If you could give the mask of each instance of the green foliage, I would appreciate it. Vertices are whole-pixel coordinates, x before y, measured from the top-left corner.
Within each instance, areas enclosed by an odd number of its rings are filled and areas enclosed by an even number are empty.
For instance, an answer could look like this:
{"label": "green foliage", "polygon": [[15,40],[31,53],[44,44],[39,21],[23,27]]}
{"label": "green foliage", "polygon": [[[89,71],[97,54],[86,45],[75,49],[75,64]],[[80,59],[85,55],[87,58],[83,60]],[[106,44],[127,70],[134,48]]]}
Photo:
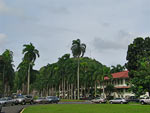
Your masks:
{"label": "green foliage", "polygon": [[115,90],[115,89],[114,85],[110,84],[108,85],[107,85],[105,90],[107,95],[107,97],[111,96],[111,92],[112,94]]}
{"label": "green foliage", "polygon": [[125,66],[120,66],[122,65],[118,64],[115,66],[111,66],[111,73],[121,72],[125,70]]}
{"label": "green foliage", "polygon": [[[25,91],[24,87],[22,86],[26,85],[27,86],[28,84],[27,90],[28,92],[29,94],[29,84],[34,82],[36,78],[36,76],[38,73],[39,72],[33,69],[34,63],[36,59],[36,57],[39,57],[39,51],[36,49],[35,48],[33,44],[31,43],[29,44],[27,44],[23,45],[24,48],[22,52],[24,55],[24,56],[21,63],[18,65],[17,70],[18,70],[17,75],[15,79],[16,81],[18,80],[21,82],[16,82],[17,84],[15,85],[16,89],[21,89]],[[27,93],[27,92],[23,92],[23,93]],[[31,77],[30,75],[31,73]]]}
{"label": "green foliage", "polygon": [[[1,77],[0,82],[1,80],[0,85],[1,88],[0,89],[1,90],[0,92],[6,93],[6,95],[9,95],[13,88],[14,71],[13,66],[14,68],[13,61],[13,52],[7,49],[6,49],[2,55],[0,57],[0,73],[1,71],[0,75]],[[8,88],[9,86],[10,90],[5,90],[5,88]]]}
{"label": "green foliage", "polygon": [[81,57],[83,57],[86,49],[86,45],[83,43],[81,43],[80,39],[76,39],[78,40],[73,40],[72,43],[72,48],[71,46],[72,53],[74,57],[80,57],[81,54]]}
{"label": "green foliage", "polygon": [[150,38],[148,37],[147,37],[144,39],[140,37],[135,39],[134,39],[133,43],[128,46],[127,58],[128,62],[127,62],[126,66],[129,71],[129,75],[131,79],[130,80],[130,84],[132,84],[131,90],[138,96],[145,94],[145,92],[150,92],[150,70],[149,72],[150,66]]}

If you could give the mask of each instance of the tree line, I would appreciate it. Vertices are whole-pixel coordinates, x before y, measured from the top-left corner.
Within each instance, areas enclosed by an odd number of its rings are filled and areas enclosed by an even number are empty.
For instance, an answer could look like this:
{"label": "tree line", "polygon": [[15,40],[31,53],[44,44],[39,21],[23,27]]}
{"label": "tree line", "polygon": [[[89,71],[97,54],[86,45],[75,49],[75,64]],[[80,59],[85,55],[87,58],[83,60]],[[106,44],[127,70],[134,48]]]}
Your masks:
{"label": "tree line", "polygon": [[[118,66],[113,66],[109,67],[105,65],[94,59],[88,57],[84,57],[84,53],[86,52],[86,45],[79,40],[81,39],[73,40],[72,43],[71,49],[73,57],[68,53],[59,58],[57,62],[44,66],[37,70],[34,69],[35,64],[35,60],[40,56],[39,52],[32,43],[23,45],[23,49],[22,51],[23,57],[21,63],[17,67],[17,71],[14,70],[13,59],[13,52],[7,49],[0,57],[0,93],[6,96],[18,91],[21,91],[22,94],[29,94],[33,93],[40,96],[55,95],[61,96],[63,98],[75,99],[79,99],[79,96],[82,95],[86,96],[88,94],[95,96],[98,94],[103,94],[107,88],[104,88],[104,77],[107,76],[111,78],[111,73],[119,72],[125,70],[125,67],[129,70],[129,75],[131,79],[129,82],[133,84],[131,89],[136,95],[141,95],[150,90],[149,70],[150,64],[149,66],[150,45],[149,47],[150,38],[148,37],[146,38],[136,38],[133,43],[128,46],[127,58],[127,62],[125,66],[117,65]],[[103,86],[102,90],[96,88],[101,84]]]}

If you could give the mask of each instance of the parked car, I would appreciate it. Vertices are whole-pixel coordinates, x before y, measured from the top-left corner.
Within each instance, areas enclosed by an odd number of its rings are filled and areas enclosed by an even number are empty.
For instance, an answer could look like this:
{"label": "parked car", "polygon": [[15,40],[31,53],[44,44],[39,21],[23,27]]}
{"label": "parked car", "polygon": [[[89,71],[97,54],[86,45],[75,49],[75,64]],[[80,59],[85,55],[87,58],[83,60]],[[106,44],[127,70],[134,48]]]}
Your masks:
{"label": "parked car", "polygon": [[106,103],[106,99],[99,97],[96,98],[91,100],[91,102],[96,103]]}
{"label": "parked car", "polygon": [[33,103],[38,104],[46,104],[50,102],[44,97],[40,97],[38,98],[34,100],[33,99]]}
{"label": "parked car", "polygon": [[129,101],[127,102],[139,102],[140,101],[137,97],[133,96],[131,96],[125,100]]}
{"label": "parked car", "polygon": [[15,100],[15,102],[16,105],[20,104],[25,105],[26,104],[25,101],[25,97],[22,95],[17,96],[14,100]]}
{"label": "parked car", "polygon": [[143,105],[146,104],[150,104],[150,98],[148,97],[146,98],[140,99],[140,103]]}
{"label": "parked car", "polygon": [[6,98],[0,98],[0,105],[5,106],[8,104],[8,100],[7,102]]}
{"label": "parked car", "polygon": [[25,99],[25,104],[28,103],[33,104],[33,97],[30,95],[24,95]]}
{"label": "parked car", "polygon": [[0,103],[0,113],[1,113],[2,109],[2,105]]}
{"label": "parked car", "polygon": [[15,104],[15,100],[10,97],[5,97],[5,98],[7,101],[7,105],[14,105]]}
{"label": "parked car", "polygon": [[58,97],[54,96],[47,96],[46,98],[49,103],[58,103],[60,100]]}
{"label": "parked car", "polygon": [[109,103],[112,104],[125,104],[129,102],[123,98],[116,98],[112,100],[109,100]]}

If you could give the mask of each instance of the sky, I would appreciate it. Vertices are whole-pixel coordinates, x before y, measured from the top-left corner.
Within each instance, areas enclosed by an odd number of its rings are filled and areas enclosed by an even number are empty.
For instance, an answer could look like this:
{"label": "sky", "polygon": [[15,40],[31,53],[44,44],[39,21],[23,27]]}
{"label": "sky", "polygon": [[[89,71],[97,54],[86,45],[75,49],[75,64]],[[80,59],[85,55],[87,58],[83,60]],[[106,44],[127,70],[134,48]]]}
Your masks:
{"label": "sky", "polygon": [[37,58],[35,64],[35,69],[40,69],[41,67],[58,61],[58,58],[62,56],[67,53],[71,53],[71,49],[72,41],[79,38],[81,42],[87,45],[85,56],[90,57],[97,60],[103,64],[108,66],[120,64],[123,65],[127,62],[126,59],[128,45],[133,42],[134,38],[139,37],[145,37],[149,36],[150,22],[150,6],[149,8],[150,0],[0,0],[0,54],[2,54],[6,49],[10,49],[14,54],[14,63],[16,68],[21,61],[23,57],[22,50],[24,44],[28,44],[31,42],[40,53],[40,58]]}

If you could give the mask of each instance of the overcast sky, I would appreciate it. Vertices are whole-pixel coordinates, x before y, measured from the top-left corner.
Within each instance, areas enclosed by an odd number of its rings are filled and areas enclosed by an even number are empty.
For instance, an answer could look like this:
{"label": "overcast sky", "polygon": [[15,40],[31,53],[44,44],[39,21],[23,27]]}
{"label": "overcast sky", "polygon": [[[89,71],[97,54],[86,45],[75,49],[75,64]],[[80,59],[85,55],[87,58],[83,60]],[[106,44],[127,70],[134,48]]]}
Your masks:
{"label": "overcast sky", "polygon": [[144,37],[149,36],[150,24],[150,0],[0,0],[0,55],[6,50],[4,49],[9,49],[14,52],[14,63],[16,67],[17,67],[23,57],[22,52],[23,44],[29,44],[31,41],[35,47],[39,50],[40,54],[40,58],[37,58],[35,68],[37,69],[50,63],[57,62],[58,58],[67,53],[71,53],[71,47],[72,41],[78,38],[81,39],[81,42],[86,44],[87,48],[85,56],[93,58],[108,66],[119,64],[123,65],[126,61],[127,48],[130,43],[132,43],[133,39],[140,36]]}

